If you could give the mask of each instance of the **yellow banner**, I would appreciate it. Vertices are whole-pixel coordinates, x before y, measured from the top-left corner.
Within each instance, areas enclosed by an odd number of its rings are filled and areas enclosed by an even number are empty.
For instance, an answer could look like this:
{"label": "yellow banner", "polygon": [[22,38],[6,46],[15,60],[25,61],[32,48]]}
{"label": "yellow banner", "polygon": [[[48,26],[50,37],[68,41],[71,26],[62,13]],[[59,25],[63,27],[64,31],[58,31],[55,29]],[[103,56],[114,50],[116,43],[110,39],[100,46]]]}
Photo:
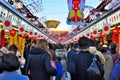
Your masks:
{"label": "yellow banner", "polygon": [[20,54],[22,57],[24,53],[25,41],[26,39],[22,37],[19,36],[19,45],[18,43],[19,47]]}
{"label": "yellow banner", "polygon": [[17,35],[13,36],[10,35],[10,45],[11,45],[13,44],[18,45],[18,36]]}

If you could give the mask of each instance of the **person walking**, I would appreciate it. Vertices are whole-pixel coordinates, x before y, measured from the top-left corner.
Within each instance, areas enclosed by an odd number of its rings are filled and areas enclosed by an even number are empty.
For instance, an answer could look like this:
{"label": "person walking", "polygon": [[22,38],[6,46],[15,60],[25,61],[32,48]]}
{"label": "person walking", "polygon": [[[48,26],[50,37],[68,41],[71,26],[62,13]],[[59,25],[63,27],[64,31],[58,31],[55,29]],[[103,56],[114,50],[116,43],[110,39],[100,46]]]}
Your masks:
{"label": "person walking", "polygon": [[18,70],[20,66],[20,63],[16,55],[11,53],[7,54],[4,54],[2,57],[2,61],[0,67],[1,68],[3,69],[3,73],[1,74],[0,75],[0,80],[29,80],[29,78],[27,76],[23,75],[22,75],[16,72],[18,71],[15,70]]}
{"label": "person walking", "polygon": [[33,48],[30,52],[30,56],[29,54],[26,64],[25,62],[25,73],[23,74],[27,74],[29,70],[30,72],[30,76],[29,74],[30,80],[50,80],[50,79],[52,75],[56,75],[57,74],[57,70],[56,69],[52,67],[51,62],[51,55],[52,54],[48,53],[47,49],[48,45],[47,41],[43,39],[42,39],[38,41],[37,47]]}
{"label": "person walking", "polygon": [[[90,78],[89,79],[87,72],[87,70],[91,64],[93,60],[94,54],[92,54],[89,52],[90,42],[88,38],[84,37],[83,37],[79,39],[78,43],[80,50],[81,51],[77,54],[76,55],[74,58],[75,58],[74,61],[75,59],[74,63],[75,61],[76,71],[76,79],[73,80],[94,80]],[[104,76],[104,72],[103,68],[101,68],[98,64],[99,69],[100,67],[101,78],[98,80],[102,80],[103,74]],[[100,62],[100,60],[98,56],[97,57],[97,62],[98,60],[101,65],[102,65]]]}

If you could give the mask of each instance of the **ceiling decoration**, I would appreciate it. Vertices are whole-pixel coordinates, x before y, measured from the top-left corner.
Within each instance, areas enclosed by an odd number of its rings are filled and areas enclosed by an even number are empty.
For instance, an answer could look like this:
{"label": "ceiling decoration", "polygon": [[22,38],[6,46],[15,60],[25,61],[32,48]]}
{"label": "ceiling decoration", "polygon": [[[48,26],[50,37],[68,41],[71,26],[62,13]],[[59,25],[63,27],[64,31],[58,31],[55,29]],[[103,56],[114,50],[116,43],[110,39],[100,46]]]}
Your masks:
{"label": "ceiling decoration", "polygon": [[25,5],[28,10],[29,8],[29,10],[32,14],[36,14],[43,11],[44,9],[43,5],[42,4],[42,0],[21,0],[21,2]]}
{"label": "ceiling decoration", "polygon": [[71,25],[72,24],[79,24],[79,22],[81,22],[84,18],[84,14],[83,13],[85,6],[85,0],[68,0],[68,7],[69,13],[67,19],[67,24]]}
{"label": "ceiling decoration", "polygon": [[47,20],[49,21],[45,21],[45,23],[48,29],[49,28],[57,28],[60,23],[60,21],[54,20]]}

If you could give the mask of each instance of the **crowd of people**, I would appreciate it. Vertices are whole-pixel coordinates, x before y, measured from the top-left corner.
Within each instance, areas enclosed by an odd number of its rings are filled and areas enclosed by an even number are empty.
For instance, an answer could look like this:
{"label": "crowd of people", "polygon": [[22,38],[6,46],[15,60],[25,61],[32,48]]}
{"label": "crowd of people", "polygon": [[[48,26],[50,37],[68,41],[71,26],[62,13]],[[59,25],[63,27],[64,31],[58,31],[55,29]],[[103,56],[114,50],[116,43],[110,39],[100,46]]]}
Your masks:
{"label": "crowd of people", "polygon": [[[24,52],[24,56],[20,56],[20,54],[19,50],[15,44],[14,46],[14,44],[7,47],[4,47],[0,48],[0,80],[120,80],[120,56],[118,48],[118,45],[115,44],[111,42],[109,43],[103,43],[93,40],[89,39],[86,37],[81,37],[77,44],[76,42],[69,45],[64,45],[60,44],[55,45],[48,43],[45,39],[41,39],[38,41],[32,41],[32,43],[30,44],[26,43],[25,46]],[[61,55],[59,56],[56,51],[58,49],[62,49],[66,50],[65,52],[61,52]]]}

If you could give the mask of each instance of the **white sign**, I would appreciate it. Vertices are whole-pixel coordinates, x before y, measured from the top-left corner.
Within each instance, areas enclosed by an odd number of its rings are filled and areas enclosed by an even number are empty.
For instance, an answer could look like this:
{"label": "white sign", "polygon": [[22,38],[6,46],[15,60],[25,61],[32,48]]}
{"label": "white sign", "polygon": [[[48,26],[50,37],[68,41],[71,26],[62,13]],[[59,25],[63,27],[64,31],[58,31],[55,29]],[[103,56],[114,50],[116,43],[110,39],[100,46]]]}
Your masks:
{"label": "white sign", "polygon": [[108,24],[113,25],[119,23],[120,23],[120,10],[118,11],[117,11],[108,17],[107,18]]}
{"label": "white sign", "polygon": [[11,18],[2,18],[3,29],[5,30],[9,30],[12,29],[12,23]]}
{"label": "white sign", "polygon": [[103,19],[97,22],[96,26],[94,27],[96,27],[100,30],[101,29],[103,29],[103,27],[106,23],[107,25],[107,21],[106,18]]}
{"label": "white sign", "polygon": [[1,6],[0,7],[0,17],[5,18],[7,17],[8,12],[9,11]]}
{"label": "white sign", "polygon": [[19,34],[25,34],[25,27],[26,26],[23,25],[19,26]]}
{"label": "white sign", "polygon": [[104,26],[102,30],[103,33],[105,34],[109,34],[110,32],[110,26],[111,25],[108,24],[104,25]]}

